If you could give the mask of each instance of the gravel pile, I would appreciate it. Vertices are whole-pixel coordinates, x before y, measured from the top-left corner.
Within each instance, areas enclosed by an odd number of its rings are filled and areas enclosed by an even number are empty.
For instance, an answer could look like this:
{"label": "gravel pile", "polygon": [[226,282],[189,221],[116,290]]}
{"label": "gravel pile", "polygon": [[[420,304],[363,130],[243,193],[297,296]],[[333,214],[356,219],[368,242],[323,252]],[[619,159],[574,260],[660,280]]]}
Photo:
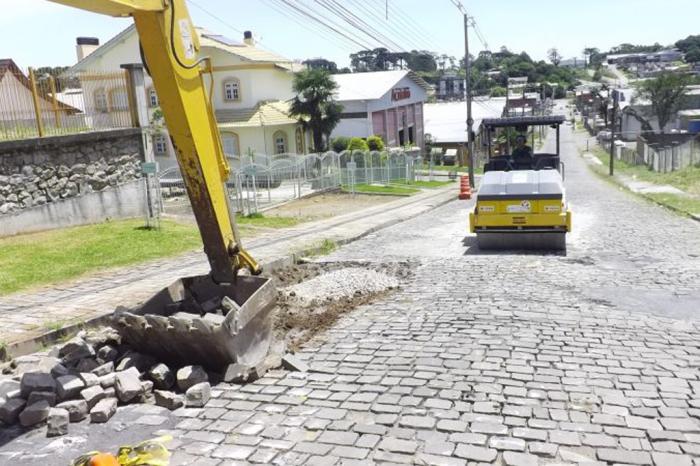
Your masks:
{"label": "gravel pile", "polygon": [[298,284],[286,288],[281,292],[291,301],[303,305],[314,305],[321,302],[333,301],[380,292],[398,287],[399,283],[397,278],[374,270],[355,267],[350,267],[328,272]]}

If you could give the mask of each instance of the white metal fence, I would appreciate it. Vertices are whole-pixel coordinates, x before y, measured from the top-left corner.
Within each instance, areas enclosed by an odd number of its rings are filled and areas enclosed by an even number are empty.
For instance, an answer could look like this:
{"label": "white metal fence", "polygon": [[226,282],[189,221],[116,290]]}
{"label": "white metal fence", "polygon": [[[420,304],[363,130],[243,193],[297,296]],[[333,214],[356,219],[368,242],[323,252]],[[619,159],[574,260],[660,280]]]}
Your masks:
{"label": "white metal fence", "polygon": [[[231,174],[226,184],[230,200],[237,211],[247,215],[295,199],[327,190],[343,188],[350,192],[355,192],[355,186],[362,184],[383,184],[416,181],[415,167],[420,162],[415,153],[407,153],[403,151],[380,152],[346,151],[339,153],[330,151],[322,154],[279,154],[270,156],[262,154],[246,155],[229,159]],[[178,167],[170,167],[159,174],[161,205],[164,212],[175,214],[189,214],[189,202]]]}

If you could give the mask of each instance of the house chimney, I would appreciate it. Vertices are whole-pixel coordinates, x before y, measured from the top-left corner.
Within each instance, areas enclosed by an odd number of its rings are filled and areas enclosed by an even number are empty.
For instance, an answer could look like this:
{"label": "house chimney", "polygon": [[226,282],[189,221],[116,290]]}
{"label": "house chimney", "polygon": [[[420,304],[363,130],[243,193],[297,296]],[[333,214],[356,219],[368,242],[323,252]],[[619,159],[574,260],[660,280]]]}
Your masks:
{"label": "house chimney", "polygon": [[244,31],[244,42],[246,45],[253,46],[255,45],[255,41],[253,37],[253,35],[251,31]]}
{"label": "house chimney", "polygon": [[99,39],[92,37],[76,37],[76,49],[77,57],[78,61],[80,61],[89,55],[99,47]]}

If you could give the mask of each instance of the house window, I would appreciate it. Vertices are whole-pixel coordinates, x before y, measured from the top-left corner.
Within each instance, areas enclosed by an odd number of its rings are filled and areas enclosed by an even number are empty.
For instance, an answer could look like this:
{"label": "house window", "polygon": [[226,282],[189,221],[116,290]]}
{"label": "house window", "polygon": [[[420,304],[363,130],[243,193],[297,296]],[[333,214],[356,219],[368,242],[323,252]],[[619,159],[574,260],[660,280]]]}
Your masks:
{"label": "house window", "polygon": [[229,157],[238,156],[240,155],[239,144],[239,139],[237,134],[228,132],[226,133],[222,133],[222,144],[225,155]]}
{"label": "house window", "polygon": [[155,89],[151,88],[148,91],[148,103],[150,107],[158,107],[159,105],[159,101]]}
{"label": "house window", "polygon": [[107,97],[104,89],[99,88],[94,93],[94,106],[96,111],[101,112],[107,112],[108,110]]}
{"label": "house window", "polygon": [[110,91],[109,96],[109,102],[110,110],[114,110],[121,111],[129,109],[128,96],[127,90],[124,88],[118,88]]}
{"label": "house window", "polygon": [[240,100],[240,83],[238,79],[234,78],[228,78],[224,83],[224,100],[229,101],[236,101]]}
{"label": "house window", "polygon": [[162,156],[166,156],[168,151],[167,148],[167,140],[165,136],[161,134],[153,136],[154,151],[155,155]]}
{"label": "house window", "polygon": [[287,136],[285,132],[281,131],[276,131],[273,135],[274,146],[275,154],[282,154],[288,152],[287,143]]}

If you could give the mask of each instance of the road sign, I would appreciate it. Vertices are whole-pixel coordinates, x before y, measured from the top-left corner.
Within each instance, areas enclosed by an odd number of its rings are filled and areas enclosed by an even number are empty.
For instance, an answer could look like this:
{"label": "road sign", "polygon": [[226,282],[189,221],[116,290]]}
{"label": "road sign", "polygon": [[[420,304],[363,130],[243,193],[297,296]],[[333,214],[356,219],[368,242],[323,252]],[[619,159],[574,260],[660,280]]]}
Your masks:
{"label": "road sign", "polygon": [[142,167],[141,165],[143,175],[144,174],[156,174],[158,169],[158,165],[157,162],[145,162],[147,163],[142,163]]}

